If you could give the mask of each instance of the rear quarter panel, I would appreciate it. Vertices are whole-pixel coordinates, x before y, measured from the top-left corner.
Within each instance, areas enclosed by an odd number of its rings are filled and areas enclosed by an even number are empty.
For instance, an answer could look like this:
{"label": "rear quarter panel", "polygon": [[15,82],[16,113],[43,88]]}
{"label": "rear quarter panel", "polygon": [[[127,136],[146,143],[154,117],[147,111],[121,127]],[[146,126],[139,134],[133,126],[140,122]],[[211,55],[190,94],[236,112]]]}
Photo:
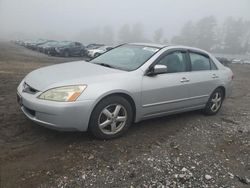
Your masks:
{"label": "rear quarter panel", "polygon": [[218,61],[214,56],[210,55],[211,58],[218,68],[218,74],[220,79],[220,83],[225,89],[225,97],[229,97],[230,96],[232,92],[233,82],[233,74],[232,70],[228,67],[225,66]]}

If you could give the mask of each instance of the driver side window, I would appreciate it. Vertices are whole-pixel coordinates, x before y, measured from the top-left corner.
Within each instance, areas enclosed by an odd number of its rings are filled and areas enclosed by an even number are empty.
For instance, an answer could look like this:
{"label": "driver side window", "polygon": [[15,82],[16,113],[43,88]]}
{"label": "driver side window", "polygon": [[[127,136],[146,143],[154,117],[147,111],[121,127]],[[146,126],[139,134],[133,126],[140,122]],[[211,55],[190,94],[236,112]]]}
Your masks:
{"label": "driver side window", "polygon": [[157,64],[166,65],[167,67],[167,73],[185,72],[187,70],[187,66],[186,57],[185,59],[186,52],[176,51],[171,53],[170,53],[163,57]]}

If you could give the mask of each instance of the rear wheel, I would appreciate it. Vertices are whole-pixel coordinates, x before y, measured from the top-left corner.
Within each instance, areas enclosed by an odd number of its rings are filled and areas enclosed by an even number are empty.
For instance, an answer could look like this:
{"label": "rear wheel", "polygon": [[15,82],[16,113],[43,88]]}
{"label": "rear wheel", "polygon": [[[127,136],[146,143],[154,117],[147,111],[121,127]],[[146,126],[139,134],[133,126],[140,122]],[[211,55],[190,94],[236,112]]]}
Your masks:
{"label": "rear wheel", "polygon": [[208,101],[204,110],[204,113],[207,115],[215,115],[220,109],[222,105],[224,97],[224,93],[222,89],[221,88],[217,88],[217,90],[216,88],[210,97]]}
{"label": "rear wheel", "polygon": [[132,108],[130,104],[125,98],[118,96],[111,96],[104,99],[100,102],[97,105],[93,111],[91,117],[89,126],[90,130],[95,137],[101,139],[110,139],[118,137],[125,133],[127,129],[128,129],[132,122],[133,112]]}

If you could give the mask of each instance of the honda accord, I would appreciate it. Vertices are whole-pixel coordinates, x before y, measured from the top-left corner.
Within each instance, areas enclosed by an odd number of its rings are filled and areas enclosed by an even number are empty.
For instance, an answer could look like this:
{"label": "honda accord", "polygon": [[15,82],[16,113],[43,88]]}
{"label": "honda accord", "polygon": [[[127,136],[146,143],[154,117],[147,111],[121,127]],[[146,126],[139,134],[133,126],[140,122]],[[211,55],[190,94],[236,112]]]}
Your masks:
{"label": "honda accord", "polygon": [[211,54],[203,50],[191,47],[151,44],[133,43],[121,45],[95,58],[88,62],[84,61],[71,62],[54,65],[38,69],[28,74],[21,82],[17,89],[17,98],[23,112],[29,119],[41,125],[58,130],[72,130],[85,131],[89,130],[95,137],[102,139],[109,139],[121,136],[130,126],[132,123],[151,118],[200,109],[207,115],[214,115],[219,111],[225,98],[230,95],[232,86],[233,74],[229,68],[224,66]]}

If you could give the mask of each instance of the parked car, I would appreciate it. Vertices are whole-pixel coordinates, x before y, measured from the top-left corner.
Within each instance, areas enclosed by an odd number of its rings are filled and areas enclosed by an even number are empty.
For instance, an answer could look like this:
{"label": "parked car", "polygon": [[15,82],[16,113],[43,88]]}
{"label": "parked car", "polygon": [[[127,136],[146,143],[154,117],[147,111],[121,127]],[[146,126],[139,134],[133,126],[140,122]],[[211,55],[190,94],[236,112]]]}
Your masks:
{"label": "parked car", "polygon": [[64,45],[70,42],[67,41],[57,41],[57,42],[49,44],[46,48],[45,46],[44,53],[45,53],[49,55],[55,56],[59,54],[58,53],[55,48],[63,46],[66,46]]}
{"label": "parked car", "polygon": [[86,54],[86,50],[84,45],[79,42],[63,41],[65,42],[61,42],[56,48],[55,46],[55,54],[61,56],[65,57],[74,56],[85,56]]}
{"label": "parked car", "polygon": [[92,43],[94,44],[90,44],[86,46],[87,51],[88,50],[92,49],[96,49],[102,46],[106,46],[103,44],[98,44]]}
{"label": "parked car", "polygon": [[102,54],[105,53],[105,52],[110,50],[114,48],[110,46],[101,46],[101,47],[93,49],[88,50],[88,56],[92,58],[97,57]]}
{"label": "parked car", "polygon": [[49,41],[45,43],[37,45],[37,49],[39,52],[46,53],[47,49],[51,47],[55,47],[58,43],[58,41],[50,40],[52,41]]}
{"label": "parked car", "polygon": [[238,63],[243,64],[244,62],[244,60],[240,59],[232,59],[232,61],[230,62],[234,63]]}
{"label": "parked car", "polygon": [[29,45],[35,41],[33,40],[27,39],[29,40],[24,40],[23,45],[24,47],[29,48]]}
{"label": "parked car", "polygon": [[24,45],[24,41],[22,40],[15,40],[14,43],[18,45],[23,46]]}
{"label": "parked car", "polygon": [[227,65],[231,63],[231,60],[228,59],[224,57],[216,57],[218,61],[220,61],[222,64],[227,66]]}
{"label": "parked car", "polygon": [[37,50],[37,46],[43,44],[44,44],[51,41],[52,40],[39,39],[38,40],[34,40],[27,43],[26,46],[28,48],[32,50]]}
{"label": "parked car", "polygon": [[215,57],[203,50],[195,48],[180,46],[168,46],[152,44],[143,44],[137,43],[122,45],[111,50],[88,62],[82,61],[59,64],[38,69],[28,74],[21,82],[17,89],[17,96],[23,112],[28,118],[37,123],[54,129],[86,131],[89,130],[98,138],[105,139],[111,139],[122,135],[129,127],[132,123],[151,118],[188,111],[202,109],[206,115],[214,115],[219,111],[225,98],[230,95],[232,87],[233,74],[231,70],[220,63]]}

